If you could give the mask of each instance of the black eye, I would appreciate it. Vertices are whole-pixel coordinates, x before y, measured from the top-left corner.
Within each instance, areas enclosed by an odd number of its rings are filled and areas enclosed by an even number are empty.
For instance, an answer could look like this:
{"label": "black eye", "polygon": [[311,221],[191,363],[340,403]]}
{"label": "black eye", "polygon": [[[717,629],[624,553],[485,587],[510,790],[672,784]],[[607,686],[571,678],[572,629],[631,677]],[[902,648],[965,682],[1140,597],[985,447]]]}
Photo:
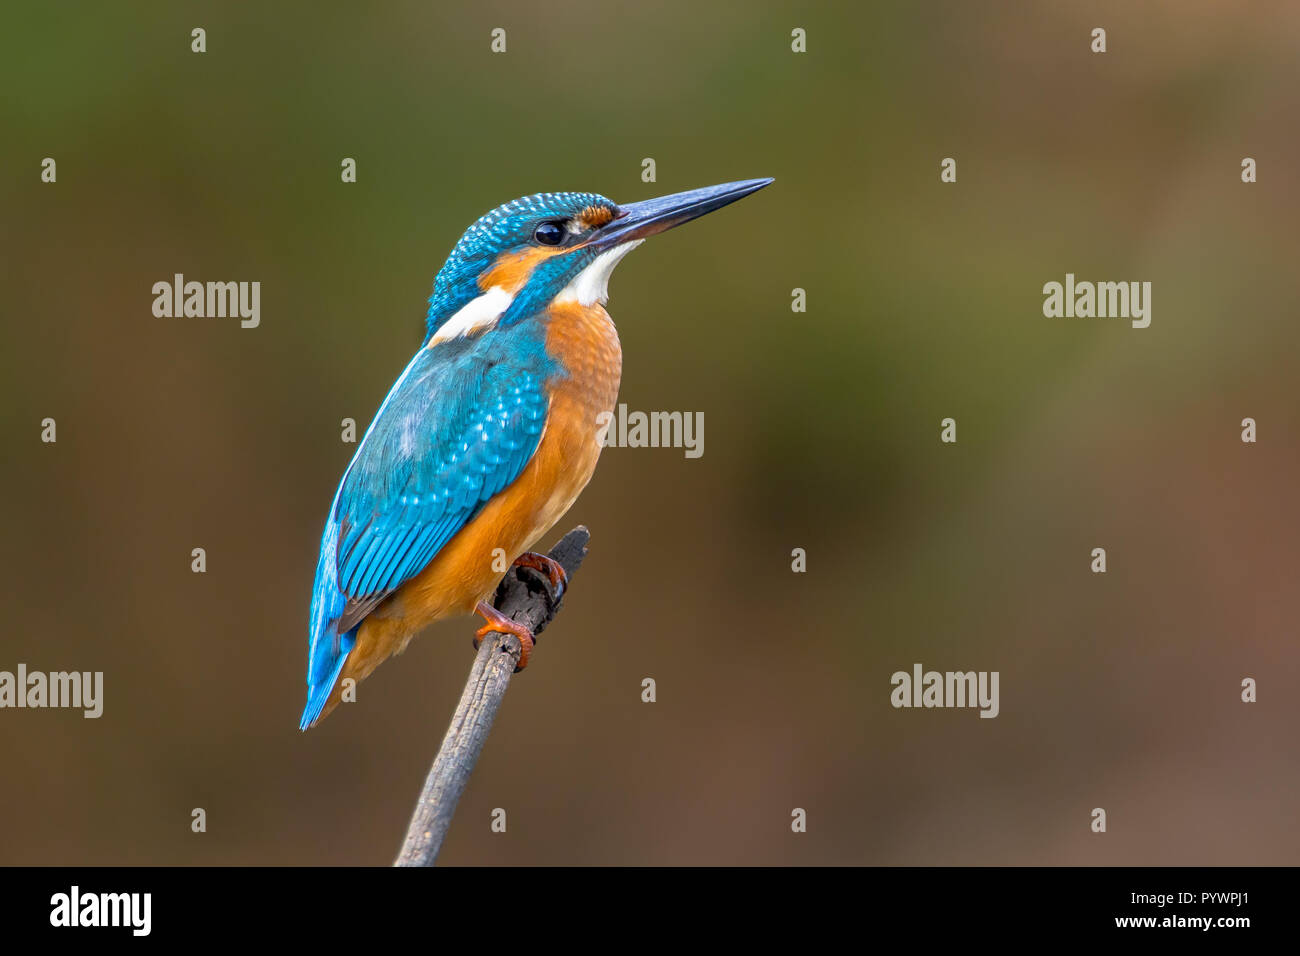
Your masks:
{"label": "black eye", "polygon": [[548,245],[556,245],[562,242],[565,236],[566,232],[562,225],[554,222],[545,222],[538,226],[533,237],[540,243]]}

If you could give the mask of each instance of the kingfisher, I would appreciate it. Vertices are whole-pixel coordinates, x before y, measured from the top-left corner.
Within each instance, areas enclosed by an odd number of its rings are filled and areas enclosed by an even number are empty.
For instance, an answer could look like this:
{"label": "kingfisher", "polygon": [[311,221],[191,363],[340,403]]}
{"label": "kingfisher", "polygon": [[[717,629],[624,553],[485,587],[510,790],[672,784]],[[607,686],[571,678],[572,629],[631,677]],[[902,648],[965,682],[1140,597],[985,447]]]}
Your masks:
{"label": "kingfisher", "polygon": [[485,619],[475,643],[492,631],[516,635],[523,647],[516,669],[527,667],[535,635],[491,606],[491,599],[508,566],[531,567],[545,574],[557,598],[567,583],[561,565],[529,548],[565,515],[592,476],[602,447],[602,425],[615,408],[622,367],[621,345],[605,305],[611,272],[643,240],[723,207],[772,183],[766,178],[722,184],[621,206],[594,192],[547,192],[516,199],[484,215],[463,234],[435,278],[421,347],[389,390],[342,477],[325,522],[311,603],[306,703],[299,729],[312,727],[339,704],[347,678],[359,682],[427,625],[453,615],[477,613]]}

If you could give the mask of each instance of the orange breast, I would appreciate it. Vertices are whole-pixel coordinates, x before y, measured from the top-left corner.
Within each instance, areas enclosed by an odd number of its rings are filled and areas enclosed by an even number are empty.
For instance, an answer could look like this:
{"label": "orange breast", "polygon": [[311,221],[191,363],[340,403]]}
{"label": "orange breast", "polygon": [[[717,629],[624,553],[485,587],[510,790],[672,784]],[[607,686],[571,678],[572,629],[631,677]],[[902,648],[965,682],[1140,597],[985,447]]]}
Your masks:
{"label": "orange breast", "polygon": [[509,564],[557,523],[590,480],[600,453],[598,415],[613,410],[621,375],[621,349],[613,323],[603,308],[574,305],[554,307],[548,312],[547,350],[568,372],[548,382],[551,398],[545,428],[537,449],[519,477],[485,506],[478,516],[452,538],[423,572],[402,588],[391,608],[419,628],[450,613],[470,613],[479,600],[490,597],[502,575],[502,558]]}
{"label": "orange breast", "polygon": [[[405,584],[363,621],[341,676],[362,680],[388,655],[402,651],[415,633],[442,617],[471,612],[480,600],[489,599],[510,563],[552,528],[565,514],[591,478],[601,451],[598,417],[614,410],[621,374],[621,348],[613,322],[601,305],[582,306],[575,303],[552,307],[548,313],[547,350],[568,372],[551,381],[551,398],[546,424],[537,449],[517,479],[489,502],[475,518],[451,538],[425,570]],[[326,712],[337,702],[332,698]]]}

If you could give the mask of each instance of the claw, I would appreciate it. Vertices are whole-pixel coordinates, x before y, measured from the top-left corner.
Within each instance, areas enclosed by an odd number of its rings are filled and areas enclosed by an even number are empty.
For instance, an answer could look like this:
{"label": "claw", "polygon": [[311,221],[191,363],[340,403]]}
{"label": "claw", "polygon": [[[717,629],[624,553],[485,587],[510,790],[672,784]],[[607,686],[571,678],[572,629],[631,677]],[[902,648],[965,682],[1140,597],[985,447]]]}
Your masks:
{"label": "claw", "polygon": [[520,658],[515,668],[516,673],[523,670],[527,665],[536,640],[532,632],[527,626],[507,617],[495,608],[481,600],[474,610],[488,622],[476,632],[474,643],[476,650],[480,645],[484,636],[494,632],[514,635],[520,640],[521,646]]}
{"label": "claw", "polygon": [[514,562],[513,566],[531,568],[545,575],[550,583],[554,598],[557,603],[567,587],[568,576],[563,566],[553,559],[546,555],[531,551],[522,553]]}

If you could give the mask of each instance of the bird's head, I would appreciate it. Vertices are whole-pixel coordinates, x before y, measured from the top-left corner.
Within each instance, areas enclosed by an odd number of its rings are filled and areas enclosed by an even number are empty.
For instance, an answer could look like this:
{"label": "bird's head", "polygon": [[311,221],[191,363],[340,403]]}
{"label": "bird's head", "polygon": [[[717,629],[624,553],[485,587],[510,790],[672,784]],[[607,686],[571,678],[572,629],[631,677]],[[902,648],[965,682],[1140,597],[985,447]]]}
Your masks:
{"label": "bird's head", "polygon": [[479,333],[535,315],[552,302],[573,301],[585,305],[606,301],[608,278],[622,257],[646,238],[725,206],[769,184],[772,179],[754,179],[698,189],[621,206],[599,194],[582,192],[541,193],[508,202],[482,217],[464,233],[436,277],[428,314],[426,343]]}

